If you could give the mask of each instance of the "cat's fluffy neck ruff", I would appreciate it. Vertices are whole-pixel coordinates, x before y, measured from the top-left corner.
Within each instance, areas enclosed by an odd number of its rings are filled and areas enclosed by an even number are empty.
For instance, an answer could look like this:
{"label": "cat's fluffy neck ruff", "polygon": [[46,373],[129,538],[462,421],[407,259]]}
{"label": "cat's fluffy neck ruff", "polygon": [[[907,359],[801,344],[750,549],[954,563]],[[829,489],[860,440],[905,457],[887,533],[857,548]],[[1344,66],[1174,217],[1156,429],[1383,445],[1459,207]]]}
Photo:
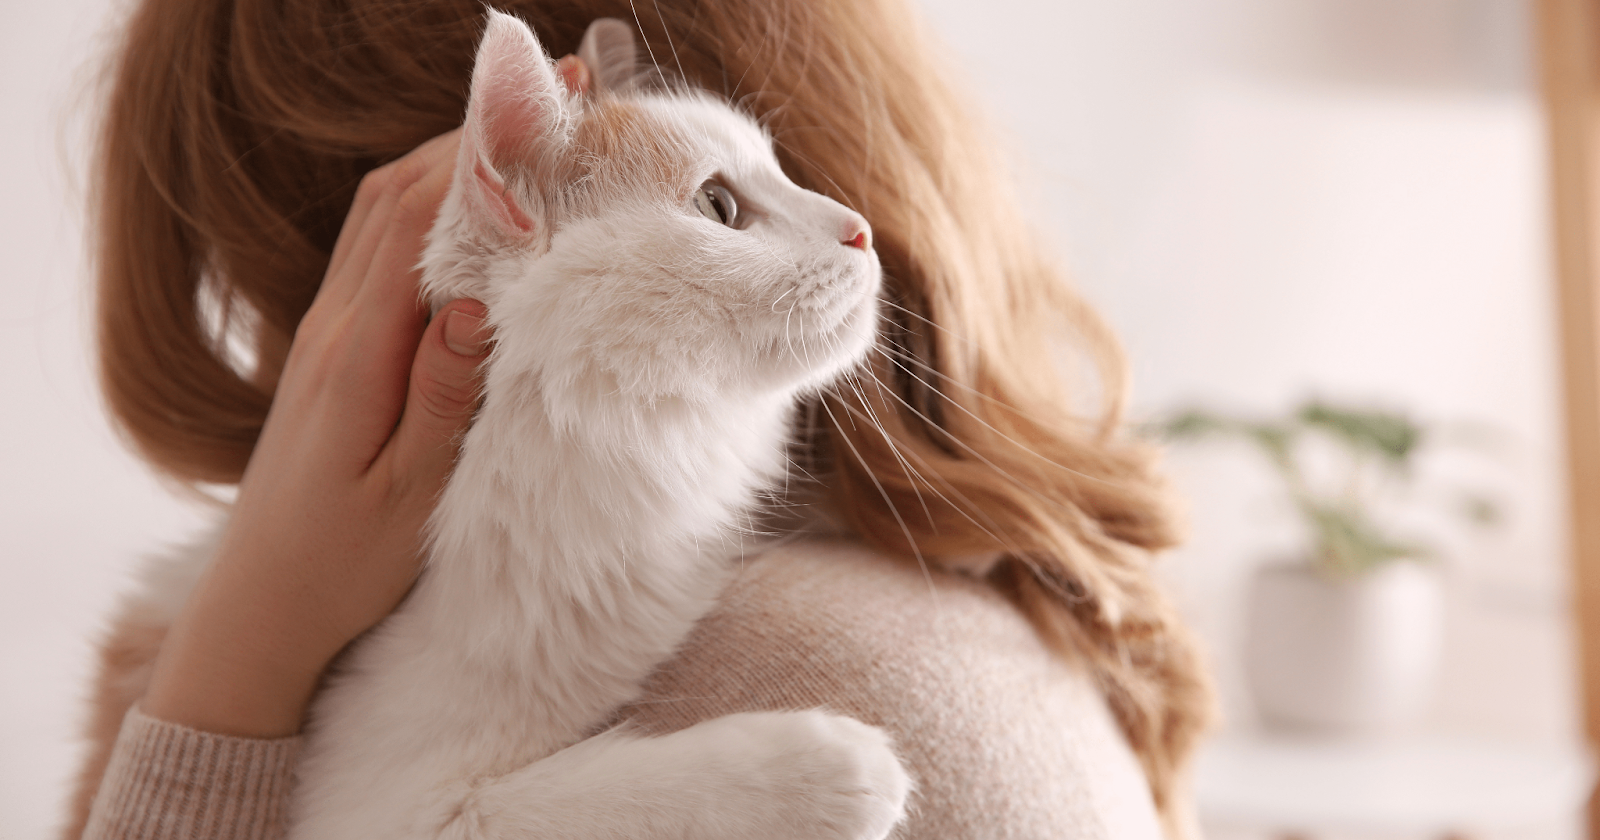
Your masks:
{"label": "cat's fluffy neck ruff", "polygon": [[[753,487],[766,484],[782,469],[780,454],[790,399],[784,395],[731,408],[672,401],[613,411],[606,421],[580,427],[560,426],[537,406],[537,389],[527,377],[498,376],[490,363],[490,397],[463,443],[461,459],[436,511],[429,567],[406,609],[415,641],[430,649],[429,658],[459,663],[456,679],[523,685],[501,696],[521,698],[514,715],[559,710],[572,719],[552,722],[546,731],[571,732],[598,724],[606,712],[632,699],[645,675],[668,656],[712,603],[743,543],[754,539],[727,524],[743,522]],[[557,691],[563,703],[544,696]]]}
{"label": "cat's fluffy neck ruff", "polygon": [[[567,623],[550,621],[566,613],[577,626],[583,612],[605,613],[606,621],[627,620],[654,599],[682,600],[685,584],[705,588],[738,552],[743,538],[737,530],[753,492],[779,475],[790,400],[785,394],[733,407],[667,401],[623,411],[581,427],[556,423],[546,411],[530,410],[540,398],[529,379],[497,385],[490,369],[491,396],[465,440],[455,476],[440,500],[430,554],[430,567],[417,595],[437,588],[441,619],[454,611],[481,622],[484,599],[513,598],[520,606],[502,616],[505,623],[517,626],[519,648]],[[483,644],[476,631],[457,643],[469,648]],[[577,640],[566,638],[547,641],[569,647]]]}

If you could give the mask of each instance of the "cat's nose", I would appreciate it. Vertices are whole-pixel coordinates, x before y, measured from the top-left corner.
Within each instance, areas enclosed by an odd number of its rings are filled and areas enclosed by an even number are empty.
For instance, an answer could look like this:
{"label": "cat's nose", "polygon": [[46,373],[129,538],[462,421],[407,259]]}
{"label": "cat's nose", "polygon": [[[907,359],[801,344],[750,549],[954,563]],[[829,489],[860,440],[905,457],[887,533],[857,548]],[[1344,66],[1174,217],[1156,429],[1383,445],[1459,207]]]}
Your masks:
{"label": "cat's nose", "polygon": [[844,245],[866,251],[871,249],[871,229],[865,219],[853,213],[843,226],[840,241]]}

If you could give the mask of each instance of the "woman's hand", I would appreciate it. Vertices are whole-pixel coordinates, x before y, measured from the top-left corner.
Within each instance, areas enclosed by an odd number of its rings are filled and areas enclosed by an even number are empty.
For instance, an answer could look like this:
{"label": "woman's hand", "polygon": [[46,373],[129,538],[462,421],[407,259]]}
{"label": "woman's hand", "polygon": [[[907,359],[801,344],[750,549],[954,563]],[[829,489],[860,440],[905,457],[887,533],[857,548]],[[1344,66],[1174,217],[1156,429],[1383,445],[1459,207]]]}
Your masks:
{"label": "woman's hand", "polygon": [[481,382],[479,367],[487,351],[486,310],[476,301],[453,301],[430,321],[419,303],[417,262],[453,169],[459,137],[452,131],[365,177],[341,233],[319,294],[296,332],[268,418],[240,486],[238,499],[216,557],[165,640],[141,709],[153,717],[223,734],[270,738],[296,733],[322,670],[343,646],[390,613],[418,575],[424,526],[456,458],[458,440],[470,424]]}

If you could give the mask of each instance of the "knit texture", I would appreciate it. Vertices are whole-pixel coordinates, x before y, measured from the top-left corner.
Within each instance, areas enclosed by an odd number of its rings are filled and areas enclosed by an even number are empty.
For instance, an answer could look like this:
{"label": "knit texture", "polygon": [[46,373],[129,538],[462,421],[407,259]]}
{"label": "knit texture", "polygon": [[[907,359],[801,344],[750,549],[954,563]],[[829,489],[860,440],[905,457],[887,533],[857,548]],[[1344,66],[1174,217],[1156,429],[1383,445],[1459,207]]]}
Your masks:
{"label": "knit texture", "polygon": [[195,730],[145,716],[135,707],[127,713],[99,792],[94,801],[84,838],[133,840],[277,840],[285,831],[285,810],[301,739],[295,738],[264,740],[224,736]]}
{"label": "knit texture", "polygon": [[[1157,840],[1162,832],[1142,772],[1095,686],[1083,671],[1048,649],[1021,614],[992,588],[976,580],[896,561],[849,542],[807,541],[769,550],[742,568],[715,611],[699,624],[676,657],[648,680],[640,700],[616,717],[644,734],[661,734],[736,711],[825,708],[887,729],[917,786],[908,819],[895,836],[900,840]],[[279,838],[298,740],[256,741],[201,733],[147,718],[134,710],[127,716],[95,805],[85,840],[181,840]]]}
{"label": "knit texture", "polygon": [[720,608],[701,622],[674,660],[650,679],[643,698],[621,717],[648,733],[662,733],[737,711],[824,708],[887,729],[917,786],[909,818],[896,837],[920,840],[1158,838],[1162,833],[1144,776],[1099,692],[1084,672],[1046,647],[1030,623],[1002,596],[983,582],[886,558],[853,542],[808,541],[770,550],[744,568],[725,594]]}

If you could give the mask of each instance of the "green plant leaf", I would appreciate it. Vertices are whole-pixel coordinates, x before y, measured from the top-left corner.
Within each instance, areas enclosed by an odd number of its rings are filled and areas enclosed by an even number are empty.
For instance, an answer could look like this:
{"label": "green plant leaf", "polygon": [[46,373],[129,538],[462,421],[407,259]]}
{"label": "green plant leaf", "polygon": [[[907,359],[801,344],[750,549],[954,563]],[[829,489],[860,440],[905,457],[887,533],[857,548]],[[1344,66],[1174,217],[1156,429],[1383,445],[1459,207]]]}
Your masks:
{"label": "green plant leaf", "polygon": [[[1374,517],[1372,493],[1358,479],[1365,464],[1381,464],[1403,479],[1408,479],[1412,460],[1424,441],[1424,428],[1402,413],[1309,400],[1283,420],[1260,420],[1194,408],[1176,413],[1156,427],[1162,436],[1172,441],[1192,441],[1211,438],[1233,438],[1248,441],[1266,457],[1284,482],[1286,491],[1307,527],[1317,565],[1333,575],[1357,575],[1402,558],[1424,558],[1431,554],[1423,545],[1394,535]],[[1336,495],[1308,480],[1299,454],[1305,438],[1313,434],[1335,443],[1350,468],[1344,492]],[[1489,497],[1462,494],[1453,510],[1478,525],[1495,524],[1501,517],[1499,506]]]}
{"label": "green plant leaf", "polygon": [[1394,468],[1405,470],[1410,458],[1422,441],[1424,432],[1419,425],[1401,413],[1379,410],[1352,409],[1312,400],[1300,409],[1297,419],[1307,427],[1317,429],[1345,442],[1352,450],[1377,455]]}
{"label": "green plant leaf", "polygon": [[1157,434],[1170,440],[1190,440],[1235,432],[1239,421],[1199,409],[1191,409],[1179,413],[1170,418],[1155,425]]}
{"label": "green plant leaf", "polygon": [[1295,436],[1292,430],[1283,426],[1269,423],[1246,424],[1243,431],[1249,438],[1258,444],[1272,461],[1282,470],[1293,470],[1292,451]]}

